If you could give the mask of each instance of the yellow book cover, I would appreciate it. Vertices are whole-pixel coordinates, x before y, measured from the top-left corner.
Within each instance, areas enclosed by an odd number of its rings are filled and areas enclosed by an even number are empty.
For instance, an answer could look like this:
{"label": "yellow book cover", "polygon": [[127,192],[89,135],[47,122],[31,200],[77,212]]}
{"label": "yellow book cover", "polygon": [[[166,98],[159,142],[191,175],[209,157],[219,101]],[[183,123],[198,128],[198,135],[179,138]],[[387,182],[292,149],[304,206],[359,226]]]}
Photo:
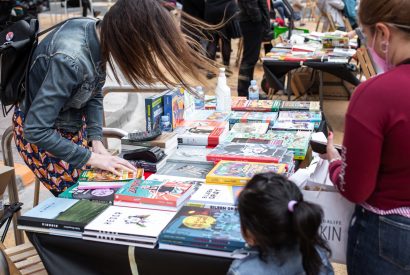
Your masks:
{"label": "yellow book cover", "polygon": [[231,161],[220,161],[208,174],[206,177],[206,183],[211,184],[222,184],[238,186],[243,186],[256,174],[270,172],[281,174],[286,172],[286,164],[270,163],[251,162]]}

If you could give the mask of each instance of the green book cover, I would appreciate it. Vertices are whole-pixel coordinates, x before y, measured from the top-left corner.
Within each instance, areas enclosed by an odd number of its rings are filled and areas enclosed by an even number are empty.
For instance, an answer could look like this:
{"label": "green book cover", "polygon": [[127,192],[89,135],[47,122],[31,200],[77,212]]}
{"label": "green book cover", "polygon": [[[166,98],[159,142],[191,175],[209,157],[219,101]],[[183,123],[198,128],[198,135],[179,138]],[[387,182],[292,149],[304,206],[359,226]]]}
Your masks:
{"label": "green book cover", "polygon": [[87,200],[80,200],[75,204],[71,207],[65,211],[60,213],[55,219],[59,221],[64,221],[82,224],[86,225],[105,210],[109,205],[105,203],[101,203]]}

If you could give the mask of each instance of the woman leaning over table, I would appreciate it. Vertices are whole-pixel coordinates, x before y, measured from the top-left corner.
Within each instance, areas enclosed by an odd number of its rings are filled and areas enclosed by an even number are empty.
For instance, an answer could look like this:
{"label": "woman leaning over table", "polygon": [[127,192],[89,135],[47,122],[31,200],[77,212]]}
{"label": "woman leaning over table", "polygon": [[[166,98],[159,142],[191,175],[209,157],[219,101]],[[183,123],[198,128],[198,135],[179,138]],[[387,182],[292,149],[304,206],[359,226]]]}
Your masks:
{"label": "woman leaning over table", "polygon": [[188,79],[202,79],[197,68],[209,64],[205,58],[194,51],[195,46],[191,47],[190,42],[182,33],[171,14],[155,0],[119,0],[111,8],[100,22],[87,18],[70,20],[44,38],[34,52],[29,73],[29,87],[25,98],[15,110],[13,118],[15,140],[19,153],[29,167],[49,190],[56,196],[75,183],[82,169],[87,165],[119,174],[119,170],[134,170],[133,166],[123,159],[109,155],[102,142],[103,106],[103,96],[101,90],[105,81],[105,68],[108,63],[116,75],[114,61],[128,81],[135,86],[142,83],[151,84],[158,81],[175,86],[175,82],[186,84]]}
{"label": "woman leaning over table", "polygon": [[410,0],[362,0],[359,9],[359,18],[367,41],[367,45],[373,58],[380,66],[385,68],[385,73],[368,80],[359,86],[352,97],[346,116],[342,156],[338,154],[333,145],[333,134],[329,136],[326,158],[331,162],[329,169],[331,179],[344,197],[357,204],[349,232],[347,259],[348,274],[410,274],[410,141],[410,15]]}

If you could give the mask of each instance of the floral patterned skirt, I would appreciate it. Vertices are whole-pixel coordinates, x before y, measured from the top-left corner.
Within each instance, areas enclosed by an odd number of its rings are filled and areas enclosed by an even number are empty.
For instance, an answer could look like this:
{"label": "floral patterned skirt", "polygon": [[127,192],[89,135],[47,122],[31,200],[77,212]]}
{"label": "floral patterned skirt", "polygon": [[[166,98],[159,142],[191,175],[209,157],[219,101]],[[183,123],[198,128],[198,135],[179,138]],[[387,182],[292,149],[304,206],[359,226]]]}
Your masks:
{"label": "floral patterned skirt", "polygon": [[[28,167],[33,171],[36,176],[42,183],[49,190],[56,196],[72,185],[75,184],[82,170],[73,168],[70,164],[60,159],[55,158],[52,154],[26,141],[24,137],[23,127],[24,113],[16,106],[13,117],[14,135],[14,139],[19,153]],[[55,130],[63,137],[82,147],[87,147],[86,132],[86,126],[84,122],[83,126],[78,133],[71,133],[60,130]]]}

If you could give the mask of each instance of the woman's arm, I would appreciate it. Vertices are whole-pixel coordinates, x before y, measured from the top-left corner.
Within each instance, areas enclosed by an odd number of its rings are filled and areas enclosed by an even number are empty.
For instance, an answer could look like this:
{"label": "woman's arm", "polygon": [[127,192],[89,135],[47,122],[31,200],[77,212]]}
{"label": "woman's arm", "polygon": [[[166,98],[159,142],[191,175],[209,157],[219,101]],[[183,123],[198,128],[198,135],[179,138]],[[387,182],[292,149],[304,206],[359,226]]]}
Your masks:
{"label": "woman's arm", "polygon": [[75,60],[68,56],[63,54],[55,54],[49,61],[46,75],[26,115],[24,126],[24,136],[26,140],[49,152],[58,158],[66,161],[76,168],[81,168],[87,163],[92,153],[86,148],[81,147],[62,137],[54,128],[55,122],[60,112],[64,105],[69,99],[73,90],[79,85],[82,73]]}

